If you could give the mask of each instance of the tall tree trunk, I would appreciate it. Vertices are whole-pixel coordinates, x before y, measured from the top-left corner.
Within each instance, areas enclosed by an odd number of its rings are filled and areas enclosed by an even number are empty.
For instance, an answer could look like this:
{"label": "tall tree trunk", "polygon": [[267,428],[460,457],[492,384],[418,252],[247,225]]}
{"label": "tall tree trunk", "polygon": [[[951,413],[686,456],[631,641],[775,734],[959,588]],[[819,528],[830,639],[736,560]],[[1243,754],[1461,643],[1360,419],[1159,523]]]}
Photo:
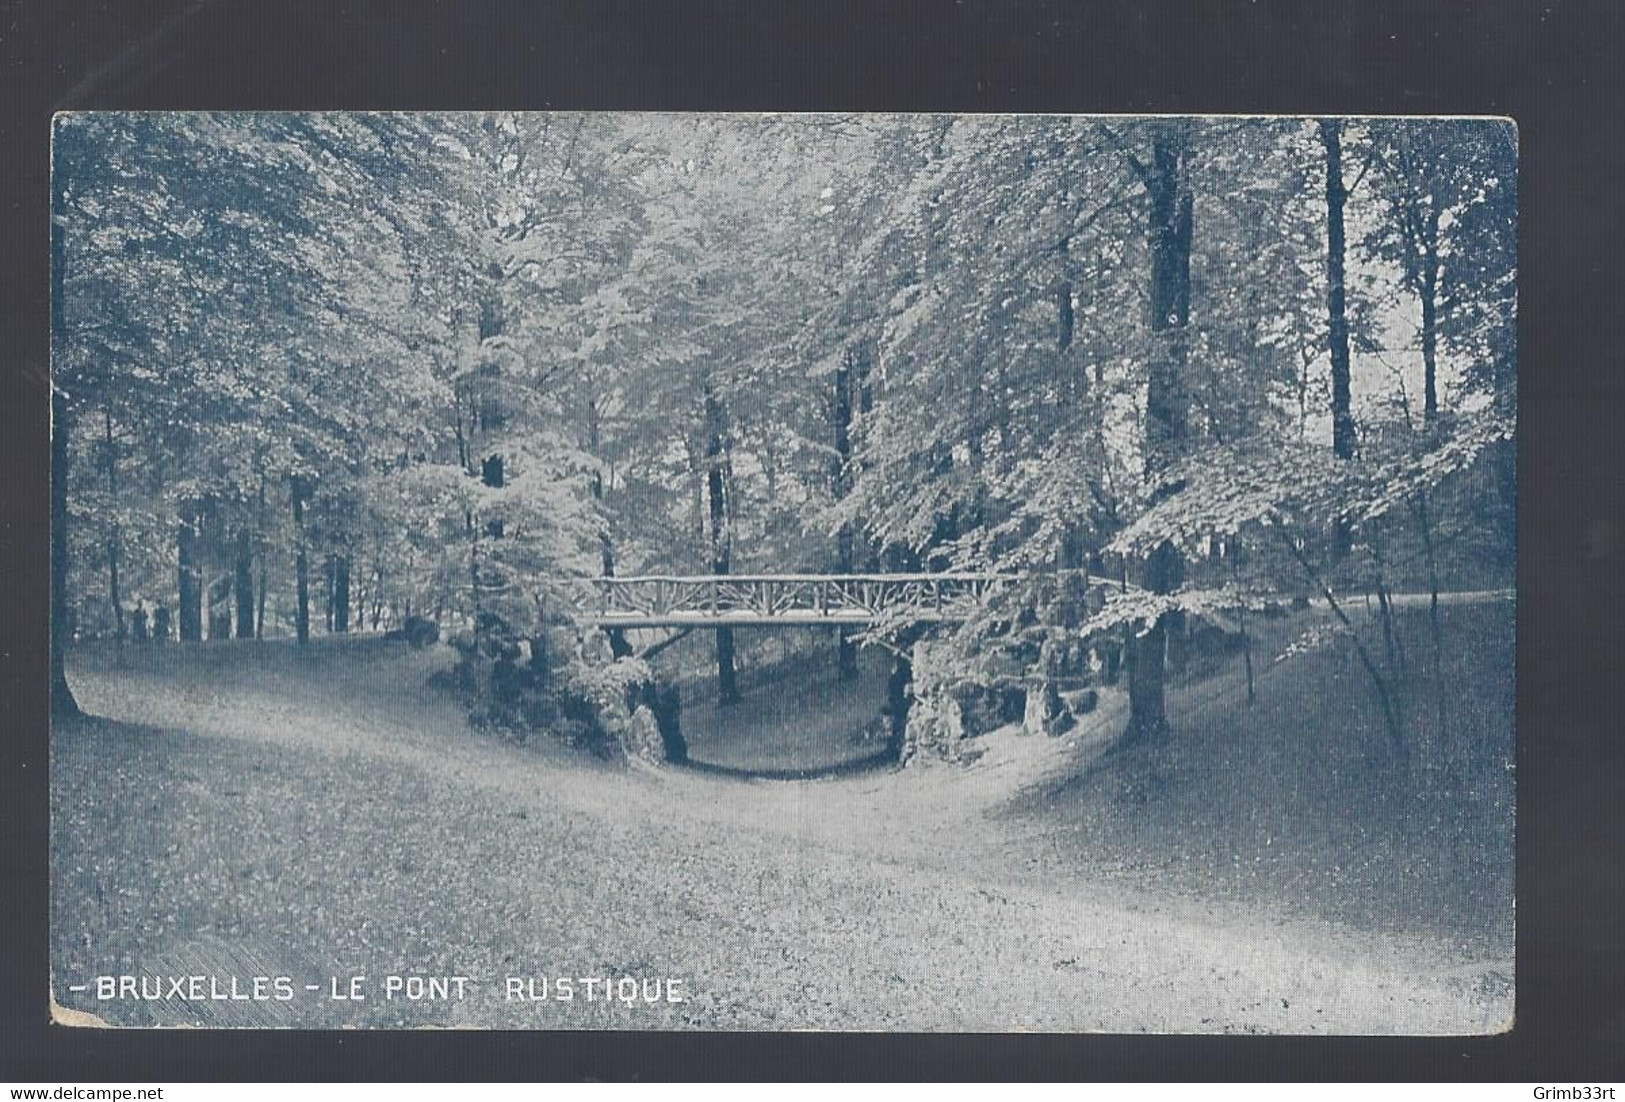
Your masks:
{"label": "tall tree trunk", "polygon": [[1056,290],[1056,299],[1058,315],[1057,330],[1057,345],[1062,357],[1069,351],[1073,343],[1075,331],[1075,310],[1073,300],[1073,286],[1070,280],[1063,279]]}
{"label": "tall tree trunk", "polygon": [[872,414],[874,405],[874,390],[871,380],[871,371],[873,350],[868,342],[858,344],[853,365],[853,385],[857,400],[858,431],[852,435],[860,442],[864,439],[861,434],[866,427],[865,420]]}
{"label": "tall tree trunk", "polygon": [[[1355,448],[1355,429],[1351,411],[1349,333],[1346,310],[1346,282],[1344,209],[1347,196],[1342,174],[1341,123],[1336,120],[1321,120],[1319,130],[1325,152],[1325,196],[1327,216],[1327,286],[1328,342],[1331,365],[1333,455],[1342,460],[1352,460]],[[1335,561],[1345,559],[1350,550],[1351,534],[1348,521],[1340,517],[1333,523],[1332,554]]]}
{"label": "tall tree trunk", "polygon": [[1325,191],[1327,215],[1327,285],[1328,339],[1331,364],[1333,451],[1338,458],[1346,460],[1353,458],[1356,441],[1350,402],[1350,359],[1349,332],[1346,314],[1345,236],[1344,211],[1347,195],[1342,176],[1341,123],[1335,120],[1323,120],[1319,125],[1326,161]]}
{"label": "tall tree trunk", "polygon": [[469,449],[463,426],[464,417],[462,400],[463,386],[460,380],[453,383],[455,441],[457,448],[459,464],[465,472],[473,473]]}
{"label": "tall tree trunk", "polygon": [[323,558],[324,630],[325,634],[332,634],[334,630],[335,618],[335,610],[334,601],[336,586],[336,574],[334,557],[330,554]]}
{"label": "tall tree trunk", "polygon": [[[865,449],[872,426],[875,394],[871,376],[874,352],[873,346],[866,341],[858,344],[853,368],[852,389],[855,400],[854,425],[849,434],[856,459],[857,474],[869,469],[869,462],[865,457]],[[861,525],[859,537],[855,544],[854,555],[855,562],[864,572],[875,572],[881,568],[880,551]]]}
{"label": "tall tree trunk", "polygon": [[[1430,637],[1432,646],[1432,677],[1435,693],[1436,717],[1435,745],[1451,747],[1450,730],[1443,677],[1443,652],[1439,608],[1440,582],[1428,498],[1425,490],[1419,490],[1416,496],[1415,506],[1423,539],[1430,593],[1429,612]],[[1458,763],[1451,761],[1452,767]]]}
{"label": "tall tree trunk", "polygon": [[1500,555],[1501,566],[1510,571],[1516,571],[1516,549],[1518,545],[1518,442],[1514,440],[1502,440],[1490,446],[1490,462],[1495,480],[1495,498],[1500,504],[1497,527],[1501,534]]}
{"label": "tall tree trunk", "polygon": [[[116,518],[110,519],[107,540],[107,554],[109,574],[109,598],[115,620],[116,638],[121,646],[126,638],[126,626],[121,596],[119,574],[121,543],[119,525]],[[117,466],[110,409],[104,407],[104,431],[105,467],[110,509],[117,509],[118,495],[116,474]]]}
{"label": "tall tree trunk", "polygon": [[1060,240],[1060,251],[1063,274],[1055,289],[1055,301],[1057,312],[1057,367],[1062,388],[1062,403],[1074,406],[1086,396],[1088,389],[1087,369],[1081,366],[1074,368],[1069,354],[1074,344],[1076,328],[1075,288],[1070,273],[1070,234]]}
{"label": "tall tree trunk", "polygon": [[[1516,441],[1510,439],[1491,445],[1491,461],[1499,505],[1499,529],[1502,534],[1503,565],[1510,570],[1515,570],[1517,477],[1516,472]],[[1498,411],[1510,419],[1515,418],[1516,394],[1516,374],[1510,353],[1503,352],[1496,359],[1494,402]]]}
{"label": "tall tree trunk", "polygon": [[1244,606],[1239,612],[1239,626],[1244,648],[1244,664],[1247,692],[1246,701],[1249,706],[1254,705],[1256,698],[1254,668],[1252,654],[1252,640],[1247,628]]}
{"label": "tall tree trunk", "polygon": [[705,544],[706,530],[704,499],[706,482],[701,450],[690,435],[685,433],[684,445],[689,477],[688,482],[690,522],[696,545],[702,548]]}
{"label": "tall tree trunk", "polygon": [[1437,323],[1439,270],[1438,241],[1440,216],[1438,196],[1430,196],[1422,244],[1421,303],[1421,346],[1424,368],[1424,426],[1430,428],[1436,424],[1438,412],[1437,373]]}
{"label": "tall tree trunk", "polygon": [[[51,613],[50,638],[51,712],[57,716],[77,716],[80,711],[65,676],[65,645],[70,622],[67,582],[69,563],[67,484],[70,456],[69,446],[70,419],[65,398],[61,391],[53,390],[51,437]],[[60,337],[60,228],[53,219],[53,319],[56,336]]]}
{"label": "tall tree trunk", "polygon": [[267,570],[266,559],[265,522],[265,480],[262,472],[260,479],[257,498],[255,544],[258,561],[257,607],[254,623],[254,638],[263,640],[266,599]]}
{"label": "tall tree trunk", "polygon": [[[850,491],[852,399],[852,351],[848,348],[834,374],[834,388],[832,415],[835,454],[831,462],[831,495],[838,501],[845,498]],[[855,537],[851,522],[843,522],[836,536],[837,572],[844,574],[853,574],[855,566]],[[858,676],[857,649],[845,628],[839,629],[838,648],[838,679],[845,681],[855,680]]]}
{"label": "tall tree trunk", "polygon": [[241,639],[254,638],[255,610],[255,591],[253,575],[253,542],[251,529],[245,524],[238,528],[236,535],[234,563],[234,592],[236,608],[236,638]]}
{"label": "tall tree trunk", "polygon": [[266,605],[267,601],[267,570],[263,553],[259,561],[257,582],[256,613],[254,628],[254,639],[264,639]]}
{"label": "tall tree trunk", "polygon": [[[704,397],[706,428],[706,471],[711,523],[711,552],[713,573],[719,576],[729,574],[731,553],[731,535],[725,491],[724,469],[725,455],[725,410],[708,382],[705,388]],[[732,628],[722,627],[715,632],[719,682],[719,702],[725,705],[735,703],[740,699],[735,668],[735,643]]]}
{"label": "tall tree trunk", "polygon": [[[607,632],[612,656],[617,659],[631,657],[635,650],[626,639],[624,631],[620,629],[608,629]],[[611,578],[615,576],[615,562],[612,541],[607,531],[601,533],[601,551],[602,577]]]}
{"label": "tall tree trunk", "polygon": [[64,311],[66,188],[53,170],[50,233],[51,255],[51,407],[50,538],[51,579],[50,646],[50,706],[54,716],[74,716],[81,713],[65,675],[65,644],[70,625],[68,592],[69,546],[67,527],[69,517],[67,487],[70,461],[69,439],[72,425],[65,393],[56,387],[56,374],[62,365],[67,333]]}
{"label": "tall tree trunk", "polygon": [[340,554],[333,557],[333,577],[332,604],[334,620],[332,631],[341,634],[348,633],[350,622],[350,560],[348,554]]}
{"label": "tall tree trunk", "polygon": [[296,630],[296,641],[302,645],[308,643],[310,635],[309,590],[309,569],[304,516],[305,489],[301,479],[294,479],[291,483],[290,494],[295,532]]}
{"label": "tall tree trunk", "polygon": [[[1170,634],[1183,627],[1173,614],[1165,613],[1143,634],[1131,637],[1129,642],[1127,675],[1130,703],[1129,737],[1136,740],[1154,740],[1162,738],[1167,732],[1165,678]],[[1151,592],[1165,594],[1175,592],[1183,582],[1184,568],[1183,558],[1171,543],[1163,543],[1150,552],[1141,574],[1141,586]]]}
{"label": "tall tree trunk", "polygon": [[1190,262],[1193,202],[1186,178],[1188,149],[1179,123],[1168,123],[1159,134],[1154,147],[1150,178],[1151,326],[1153,345],[1149,369],[1146,430],[1147,472],[1155,475],[1182,456],[1187,438],[1188,400],[1185,383],[1190,295]]}
{"label": "tall tree trunk", "polygon": [[[1145,459],[1147,476],[1153,480],[1183,454],[1187,438],[1188,398],[1185,385],[1190,294],[1190,265],[1193,201],[1186,177],[1188,166],[1188,139],[1180,123],[1162,123],[1154,139],[1151,168],[1144,175],[1149,194],[1149,232],[1152,273],[1150,295],[1153,342],[1146,404]],[[1147,631],[1132,640],[1129,675],[1130,716],[1128,734],[1132,739],[1159,739],[1166,733],[1165,672],[1170,637],[1183,637],[1183,616],[1165,612]],[[1140,584],[1153,593],[1173,593],[1183,582],[1183,558],[1171,543],[1161,544],[1147,557]]]}
{"label": "tall tree trunk", "polygon": [[109,601],[114,613],[115,623],[115,637],[118,644],[122,646],[126,638],[126,625],[122,605],[119,574],[120,554],[120,545],[116,533],[110,536],[107,542],[108,567],[109,577]]}
{"label": "tall tree trunk", "polygon": [[203,601],[201,568],[198,562],[198,516],[196,506],[185,502],[177,528],[178,633],[181,642],[201,642],[203,631]]}
{"label": "tall tree trunk", "polygon": [[[1069,354],[1075,340],[1075,322],[1074,287],[1071,279],[1064,276],[1055,292],[1057,311],[1057,357],[1066,403],[1078,402],[1087,395],[1089,384],[1087,367],[1071,365]],[[1089,552],[1086,536],[1086,523],[1081,519],[1068,519],[1063,525],[1057,559],[1062,570],[1081,570],[1086,566]],[[1071,241],[1069,236],[1061,240],[1061,256],[1066,264]]]}
{"label": "tall tree trunk", "polygon": [[[600,533],[601,571],[603,577],[610,578],[615,576],[615,559],[613,541],[606,523]],[[589,400],[587,409],[588,419],[588,452],[597,460],[600,446],[599,419],[596,402]],[[616,659],[629,657],[635,652],[621,629],[606,629],[612,657]],[[591,491],[594,502],[602,503],[604,495],[604,484],[601,470],[594,470],[591,479]]]}
{"label": "tall tree trunk", "polygon": [[[483,460],[481,466],[481,480],[483,485],[489,488],[500,489],[505,486],[504,460],[501,454],[492,453]],[[487,518],[485,534],[492,539],[501,539],[504,535],[504,520],[502,516],[497,515]]]}

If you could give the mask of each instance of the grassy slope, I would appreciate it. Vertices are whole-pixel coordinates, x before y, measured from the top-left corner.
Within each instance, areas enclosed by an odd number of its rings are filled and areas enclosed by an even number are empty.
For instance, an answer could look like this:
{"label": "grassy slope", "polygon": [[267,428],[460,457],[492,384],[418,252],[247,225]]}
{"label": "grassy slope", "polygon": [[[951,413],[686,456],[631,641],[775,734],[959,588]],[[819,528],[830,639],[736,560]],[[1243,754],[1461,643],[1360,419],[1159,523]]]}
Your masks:
{"label": "grassy slope", "polygon": [[1173,693],[1174,736],[1167,746],[1106,754],[1082,770],[1050,780],[1004,810],[1012,820],[1044,825],[1071,819],[1080,837],[1069,842],[1067,863],[1085,871],[1194,896],[1258,902],[1284,912],[1310,914],[1398,938],[1440,939],[1481,956],[1500,958],[1510,976],[1513,928],[1513,627],[1509,602],[1441,608],[1441,634],[1445,647],[1446,729],[1441,731],[1429,666],[1431,644],[1424,611],[1408,611],[1398,620],[1408,671],[1395,680],[1413,760],[1403,767],[1389,756],[1375,689],[1347,643],[1272,663],[1285,640],[1277,627],[1260,647],[1256,702],[1249,706],[1235,668]]}
{"label": "grassy slope", "polygon": [[[810,782],[754,782],[682,772],[625,772],[476,737],[428,680],[446,656],[358,639],[298,655],[285,646],[236,644],[141,654],[123,671],[105,653],[75,656],[73,684],[96,720],[60,727],[53,740],[53,939],[60,1000],[125,1023],[438,1024],[1245,1031],[1478,1032],[1508,1021],[1510,838],[1494,805],[1511,791],[1504,772],[1473,799],[1432,800],[1422,814],[1380,794],[1381,758],[1307,744],[1302,732],[1327,730],[1313,711],[1345,698],[1361,702],[1343,745],[1365,746],[1371,710],[1350,666],[1332,653],[1289,661],[1260,677],[1260,704],[1248,710],[1220,680],[1175,695],[1180,738],[1156,759],[1106,753],[1121,722],[1121,700],[1109,697],[1089,726],[1065,740],[992,735],[979,763]],[[301,1001],[293,1006],[98,1004],[62,990],[72,977],[118,970],[330,974],[455,970],[483,980],[478,998],[448,1006]],[[503,1003],[489,985],[499,977],[560,972],[687,976],[691,1001],[659,1010]],[[1511,689],[1494,647],[1474,646],[1486,718]],[[1458,630],[1479,643],[1492,634],[1465,609]]]}

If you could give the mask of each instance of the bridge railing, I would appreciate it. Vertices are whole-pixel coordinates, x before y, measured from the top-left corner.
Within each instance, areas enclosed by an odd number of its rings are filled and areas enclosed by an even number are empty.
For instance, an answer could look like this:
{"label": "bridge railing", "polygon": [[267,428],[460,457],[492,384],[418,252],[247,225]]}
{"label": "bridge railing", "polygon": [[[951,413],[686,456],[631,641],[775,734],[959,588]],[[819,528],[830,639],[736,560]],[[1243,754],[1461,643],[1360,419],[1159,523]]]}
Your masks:
{"label": "bridge railing", "polygon": [[684,576],[668,575],[629,576],[593,579],[596,595],[596,620],[632,626],[681,623],[804,624],[868,623],[889,610],[904,605],[917,620],[961,619],[995,589],[1020,582],[1017,575],[957,573],[953,574],[751,575],[745,574]]}
{"label": "bridge railing", "polygon": [[1000,573],[637,575],[582,579],[579,584],[591,587],[591,595],[580,607],[585,617],[607,628],[674,626],[866,625],[897,615],[914,622],[961,622],[996,592],[1036,580],[1080,579],[1095,599],[1103,599],[1103,591],[1135,587],[1079,569],[1022,574]]}

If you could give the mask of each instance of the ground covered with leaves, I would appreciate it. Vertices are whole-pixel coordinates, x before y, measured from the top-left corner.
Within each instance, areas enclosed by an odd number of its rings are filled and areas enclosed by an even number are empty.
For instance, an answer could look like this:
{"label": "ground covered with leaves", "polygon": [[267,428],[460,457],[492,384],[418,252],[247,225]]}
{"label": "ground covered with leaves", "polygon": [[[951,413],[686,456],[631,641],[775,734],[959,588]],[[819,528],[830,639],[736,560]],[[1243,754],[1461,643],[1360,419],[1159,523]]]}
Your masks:
{"label": "ground covered with leaves", "polygon": [[[373,639],[318,641],[307,650],[256,642],[74,654],[70,677],[88,716],[53,729],[53,995],[60,1005],[117,1025],[476,1026],[519,1028],[791,1028],[1237,1032],[1476,1033],[1507,1027],[1512,1017],[1511,604],[1445,609],[1453,684],[1451,745],[1470,749],[1448,784],[1412,763],[1397,781],[1362,673],[1336,643],[1274,663],[1261,652],[1253,705],[1234,664],[1173,694],[1174,737],[1162,747],[1119,749],[1124,703],[1109,693],[1084,726],[1056,739],[997,732],[976,761],[792,782],[597,763],[540,742],[523,748],[472,731],[437,677],[451,655]],[[214,978],[288,977],[289,999],[137,998],[97,999],[97,976]],[[462,999],[386,997],[389,977],[465,977]],[[590,998],[589,981],[639,981],[635,1000]],[[1432,712],[1419,674],[1406,719],[1421,730]],[[1424,619],[1404,617],[1411,655],[1426,651]],[[649,1000],[650,982],[677,979],[681,1001]],[[744,762],[716,729],[716,757]],[[780,708],[740,711],[788,723]]]}

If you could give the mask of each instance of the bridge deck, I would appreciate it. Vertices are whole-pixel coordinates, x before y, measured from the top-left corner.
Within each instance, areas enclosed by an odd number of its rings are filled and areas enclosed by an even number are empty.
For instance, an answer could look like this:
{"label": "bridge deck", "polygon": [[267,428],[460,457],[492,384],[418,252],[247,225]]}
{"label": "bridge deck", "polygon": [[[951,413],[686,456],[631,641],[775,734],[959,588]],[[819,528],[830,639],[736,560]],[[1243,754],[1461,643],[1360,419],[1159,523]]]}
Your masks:
{"label": "bridge deck", "polygon": [[[965,619],[995,591],[1021,583],[1027,576],[1014,574],[941,573],[935,574],[808,574],[672,576],[664,575],[630,576],[592,579],[597,598],[583,610],[585,620],[605,628],[803,626],[864,626],[900,614],[914,622],[953,622]],[[1119,584],[1098,576],[1085,576],[1089,587]]]}

